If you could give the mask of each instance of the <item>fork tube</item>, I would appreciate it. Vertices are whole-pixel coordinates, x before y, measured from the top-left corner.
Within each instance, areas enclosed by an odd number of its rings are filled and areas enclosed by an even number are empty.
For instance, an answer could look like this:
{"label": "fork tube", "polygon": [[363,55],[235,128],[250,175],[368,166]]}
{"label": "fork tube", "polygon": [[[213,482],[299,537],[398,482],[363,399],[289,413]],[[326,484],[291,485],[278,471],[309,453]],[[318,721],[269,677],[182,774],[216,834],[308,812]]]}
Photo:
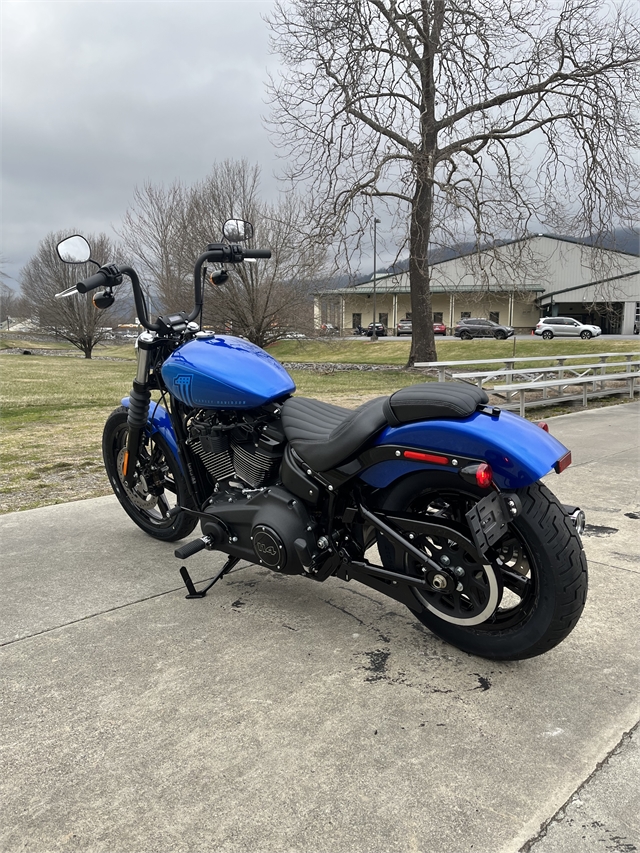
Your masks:
{"label": "fork tube", "polygon": [[128,426],[127,445],[123,462],[123,474],[125,482],[129,488],[133,488],[136,469],[136,462],[139,453],[141,437],[148,421],[149,407],[151,395],[148,385],[149,363],[149,347],[154,340],[151,334],[144,333],[138,338],[137,361],[137,371],[130,394],[130,402],[127,420]]}

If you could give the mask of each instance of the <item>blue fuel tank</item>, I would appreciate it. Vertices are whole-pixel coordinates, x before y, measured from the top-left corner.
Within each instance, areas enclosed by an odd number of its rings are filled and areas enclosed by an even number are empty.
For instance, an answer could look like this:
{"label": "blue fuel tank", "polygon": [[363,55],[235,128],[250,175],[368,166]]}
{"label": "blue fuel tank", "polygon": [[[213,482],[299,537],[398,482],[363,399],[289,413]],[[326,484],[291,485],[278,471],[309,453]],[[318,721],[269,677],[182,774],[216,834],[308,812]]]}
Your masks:
{"label": "blue fuel tank", "polygon": [[295,384],[282,365],[262,349],[243,339],[226,335],[216,335],[215,337],[196,339],[183,344],[171,354],[162,366],[162,376],[172,394],[187,405],[206,408],[234,408],[253,409],[287,396],[295,392]]}

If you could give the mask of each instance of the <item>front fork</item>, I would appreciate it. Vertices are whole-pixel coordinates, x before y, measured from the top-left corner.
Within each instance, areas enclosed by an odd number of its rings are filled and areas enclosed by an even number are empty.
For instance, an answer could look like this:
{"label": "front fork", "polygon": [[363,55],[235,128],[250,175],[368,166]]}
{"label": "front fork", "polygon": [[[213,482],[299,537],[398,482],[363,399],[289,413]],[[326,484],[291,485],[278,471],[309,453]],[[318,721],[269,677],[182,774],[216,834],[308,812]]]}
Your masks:
{"label": "front fork", "polygon": [[127,420],[128,426],[127,443],[123,461],[123,468],[122,472],[126,485],[133,490],[137,458],[139,453],[142,436],[147,424],[151,394],[149,387],[149,375],[150,353],[154,338],[150,333],[144,332],[138,337],[137,356],[137,371],[129,397],[130,401]]}

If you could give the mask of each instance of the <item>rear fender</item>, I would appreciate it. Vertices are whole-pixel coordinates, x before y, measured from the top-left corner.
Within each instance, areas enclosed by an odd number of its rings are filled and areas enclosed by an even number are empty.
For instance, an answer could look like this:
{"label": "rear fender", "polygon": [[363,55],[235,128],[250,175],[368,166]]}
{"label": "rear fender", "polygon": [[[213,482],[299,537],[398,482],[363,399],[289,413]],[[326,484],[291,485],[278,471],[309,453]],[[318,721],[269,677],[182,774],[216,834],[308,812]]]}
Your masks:
{"label": "rear fender", "polygon": [[[477,411],[465,419],[436,419],[405,424],[397,427],[387,427],[376,439],[375,446],[393,445],[441,452],[453,457],[457,454],[487,462],[492,466],[494,482],[502,489],[512,490],[526,487],[548,474],[568,451],[566,447],[544,430],[521,417],[507,411],[500,411],[499,417]],[[399,478],[416,471],[435,470],[456,470],[454,466],[435,465],[399,459],[375,463],[359,474],[360,478],[373,487],[384,488]]]}
{"label": "rear fender", "polygon": [[[181,469],[182,470],[175,433],[172,426],[169,414],[165,408],[158,403],[151,401],[149,408],[149,412],[146,429],[149,436],[158,433],[162,436],[168,446]],[[130,398],[126,397],[121,400],[123,406],[129,410],[130,405]]]}

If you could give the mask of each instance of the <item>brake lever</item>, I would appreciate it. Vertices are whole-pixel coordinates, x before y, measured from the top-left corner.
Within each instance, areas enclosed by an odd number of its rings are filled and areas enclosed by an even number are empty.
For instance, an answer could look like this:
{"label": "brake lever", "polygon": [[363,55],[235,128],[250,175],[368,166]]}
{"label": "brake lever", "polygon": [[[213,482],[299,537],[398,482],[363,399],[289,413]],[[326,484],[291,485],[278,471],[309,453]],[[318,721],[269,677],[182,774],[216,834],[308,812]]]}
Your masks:
{"label": "brake lever", "polygon": [[61,299],[79,293],[75,284],[73,286],[64,290],[59,293],[55,294],[55,299]]}

